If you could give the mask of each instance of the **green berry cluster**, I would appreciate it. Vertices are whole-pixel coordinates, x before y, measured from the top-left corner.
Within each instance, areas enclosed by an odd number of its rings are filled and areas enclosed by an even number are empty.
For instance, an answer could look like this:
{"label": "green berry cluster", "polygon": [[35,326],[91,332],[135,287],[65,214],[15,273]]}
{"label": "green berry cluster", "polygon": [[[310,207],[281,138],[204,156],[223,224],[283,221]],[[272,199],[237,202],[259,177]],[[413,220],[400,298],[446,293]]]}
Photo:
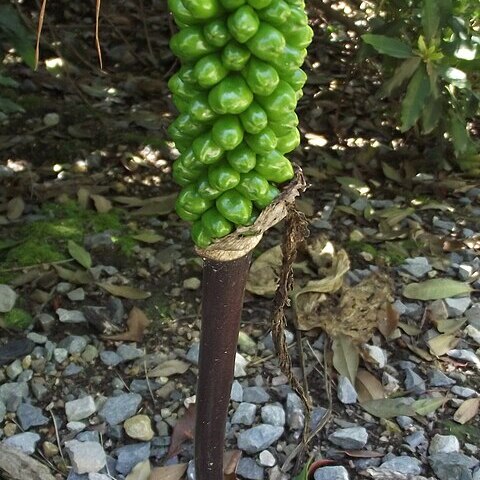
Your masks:
{"label": "green berry cluster", "polygon": [[174,103],[180,113],[167,129],[181,155],[173,164],[173,179],[183,187],[177,199],[176,210],[180,218],[193,222],[192,237],[197,246],[204,248],[215,239],[228,235],[236,226],[252,224],[260,211],[270,204],[279,193],[277,186],[293,178],[294,174],[292,164],[284,155],[297,147],[300,142],[296,106],[306,80],[306,75],[301,68],[313,35],[305,10],[304,0],[169,0],[169,7],[180,30],[171,39],[170,46],[173,52],[182,62],[181,69],[168,80]]}

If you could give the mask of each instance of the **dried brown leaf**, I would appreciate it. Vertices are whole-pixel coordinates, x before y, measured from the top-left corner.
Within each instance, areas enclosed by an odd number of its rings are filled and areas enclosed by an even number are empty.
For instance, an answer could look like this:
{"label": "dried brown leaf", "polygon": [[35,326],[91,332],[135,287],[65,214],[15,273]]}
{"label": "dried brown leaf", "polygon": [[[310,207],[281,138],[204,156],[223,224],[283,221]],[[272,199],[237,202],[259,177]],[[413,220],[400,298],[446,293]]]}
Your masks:
{"label": "dried brown leaf", "polygon": [[386,397],[385,390],[381,382],[373,375],[365,369],[359,369],[357,373],[356,382],[356,388],[359,400],[361,403],[376,399],[381,399]]}
{"label": "dried brown leaf", "polygon": [[224,480],[237,480],[236,471],[237,465],[243,453],[239,450],[232,450],[224,452]]}
{"label": "dried brown leaf", "polygon": [[88,203],[90,198],[90,192],[87,188],[82,187],[78,189],[77,194],[77,199],[80,206],[85,209],[88,207]]}
{"label": "dried brown leaf", "polygon": [[193,439],[195,430],[196,408],[196,404],[190,404],[184,415],[175,425],[172,435],[169,450],[167,454],[167,459],[179,453],[184,442]]}
{"label": "dried brown leaf", "polygon": [[400,314],[391,303],[388,303],[385,310],[385,316],[379,317],[378,329],[385,338],[388,339],[398,327],[399,323]]}
{"label": "dried brown leaf", "polygon": [[463,425],[472,419],[478,414],[480,407],[480,396],[475,398],[471,398],[464,401],[454,414],[453,419],[457,422]]}
{"label": "dried brown leaf", "polygon": [[250,269],[246,287],[247,291],[259,295],[269,297],[273,296],[277,288],[278,278],[278,274],[281,268],[282,260],[281,246],[278,245],[262,253],[253,263]]}
{"label": "dried brown leaf", "polygon": [[96,284],[114,296],[135,300],[142,300],[150,297],[150,293],[131,286],[125,285],[117,285],[105,282],[100,282]]}
{"label": "dried brown leaf", "polygon": [[174,193],[161,197],[157,197],[148,203],[145,203],[142,207],[137,210],[132,212],[131,215],[137,216],[141,216],[166,215],[172,212],[174,208],[177,195],[178,194]]}
{"label": "dried brown leaf", "polygon": [[89,196],[93,200],[95,208],[99,213],[105,213],[109,212],[112,208],[112,203],[106,197],[99,195],[93,195],[93,194]]}
{"label": "dried brown leaf", "polygon": [[186,472],[188,464],[179,464],[171,465],[163,467],[158,467],[153,469],[150,475],[149,480],[181,480]]}
{"label": "dried brown leaf", "polygon": [[154,378],[161,377],[168,377],[172,375],[185,373],[190,367],[189,363],[177,359],[173,359],[164,362],[154,368],[148,372],[148,377]]}
{"label": "dried brown leaf", "polygon": [[127,322],[127,331],[119,334],[108,336],[103,336],[103,338],[107,340],[118,341],[127,341],[142,342],[146,329],[151,322],[142,310],[136,307],[133,307],[129,315]]}

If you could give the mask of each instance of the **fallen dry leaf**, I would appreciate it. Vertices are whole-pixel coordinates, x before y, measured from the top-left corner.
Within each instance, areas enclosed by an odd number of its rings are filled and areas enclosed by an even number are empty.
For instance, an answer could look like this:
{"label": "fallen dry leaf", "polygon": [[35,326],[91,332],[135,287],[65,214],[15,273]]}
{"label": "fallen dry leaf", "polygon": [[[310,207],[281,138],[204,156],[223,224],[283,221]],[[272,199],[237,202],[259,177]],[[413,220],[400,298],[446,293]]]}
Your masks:
{"label": "fallen dry leaf", "polygon": [[237,466],[242,454],[241,450],[232,450],[224,452],[224,480],[237,480],[236,471]]}
{"label": "fallen dry leaf", "polygon": [[278,272],[280,271],[282,260],[281,246],[278,245],[262,253],[252,264],[246,286],[246,290],[257,295],[269,297],[273,296],[277,288],[278,278]]}
{"label": "fallen dry leaf", "polygon": [[448,298],[458,296],[464,296],[468,294],[472,291],[472,287],[467,283],[445,278],[437,278],[418,283],[412,283],[404,287],[403,292],[403,296],[410,299],[425,300],[423,301]]}
{"label": "fallen dry leaf", "polygon": [[162,467],[158,467],[153,469],[150,475],[149,480],[178,480],[182,479],[187,469],[188,465],[184,463],[183,464],[179,464]]}
{"label": "fallen dry leaf", "polygon": [[125,285],[117,285],[110,283],[104,282],[100,282],[96,284],[114,296],[135,300],[140,300],[145,299],[150,297],[150,293],[131,286]]}
{"label": "fallen dry leaf", "polygon": [[167,458],[170,458],[180,452],[181,447],[184,442],[193,439],[195,430],[196,408],[196,404],[190,404],[182,418],[176,422],[172,435],[170,446],[167,454]]}
{"label": "fallen dry leaf", "polygon": [[22,214],[25,208],[25,204],[22,198],[18,196],[13,198],[8,202],[7,207],[7,218],[10,220],[15,220],[19,218]]}
{"label": "fallen dry leaf", "polygon": [[332,349],[333,351],[333,365],[337,372],[349,379],[353,386],[354,385],[357,374],[359,362],[359,351],[357,346],[353,344],[351,338],[341,335],[333,339]]}
{"label": "fallen dry leaf", "polygon": [[475,398],[471,398],[464,401],[457,410],[454,414],[453,419],[457,422],[463,425],[472,419],[478,414],[480,406],[480,397]]}
{"label": "fallen dry leaf", "polygon": [[457,338],[452,334],[441,334],[427,341],[431,353],[438,357],[446,354],[450,350],[454,349],[459,342],[459,338]]}
{"label": "fallen dry leaf", "polygon": [[341,452],[345,453],[345,454],[350,457],[357,458],[382,458],[384,455],[385,457],[384,453],[376,451],[364,450],[346,450]]}
{"label": "fallen dry leaf", "polygon": [[108,336],[101,337],[107,340],[118,341],[127,341],[142,342],[145,332],[145,330],[151,322],[142,310],[136,307],[133,307],[129,314],[127,322],[127,326],[128,330],[122,333]]}
{"label": "fallen dry leaf", "polygon": [[175,202],[177,197],[177,193],[173,193],[162,197],[155,197],[154,199],[150,199],[148,203],[144,203],[142,207],[135,211],[131,212],[131,215],[138,216],[166,215],[170,213],[174,210]]}
{"label": "fallen dry leaf", "polygon": [[87,188],[82,187],[78,189],[77,194],[77,199],[80,206],[85,209],[88,207],[88,204],[90,196],[90,192]]}
{"label": "fallen dry leaf", "polygon": [[399,323],[400,314],[391,303],[388,303],[386,307],[385,316],[380,317],[378,324],[378,329],[383,336],[388,340],[389,338],[398,327]]}
{"label": "fallen dry leaf", "polygon": [[112,208],[112,203],[105,197],[100,195],[94,194],[90,195],[90,197],[93,200],[95,208],[96,209],[98,213],[105,213],[109,212]]}
{"label": "fallen dry leaf", "polygon": [[180,360],[173,359],[164,362],[154,368],[148,372],[148,377],[154,378],[161,377],[168,377],[172,375],[185,373],[190,367],[189,363]]}
{"label": "fallen dry leaf", "polygon": [[356,382],[356,388],[359,400],[361,403],[376,399],[381,399],[386,397],[385,390],[381,382],[373,375],[365,369],[359,369],[357,373]]}

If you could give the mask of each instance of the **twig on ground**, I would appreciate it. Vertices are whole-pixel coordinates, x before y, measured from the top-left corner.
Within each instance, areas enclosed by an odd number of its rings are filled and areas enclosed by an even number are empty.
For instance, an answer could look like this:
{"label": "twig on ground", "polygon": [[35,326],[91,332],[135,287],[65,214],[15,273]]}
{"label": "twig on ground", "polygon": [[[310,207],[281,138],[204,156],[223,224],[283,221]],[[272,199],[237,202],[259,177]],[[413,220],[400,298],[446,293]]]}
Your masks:
{"label": "twig on ground", "polygon": [[144,360],[144,368],[145,376],[149,392],[151,396],[154,406],[156,407],[156,400],[153,393],[148,375],[147,369],[146,360]]}
{"label": "twig on ground", "polygon": [[65,459],[61,445],[60,437],[59,435],[58,426],[54,415],[52,409],[54,404],[50,404],[46,409],[50,414],[52,418],[53,424],[54,426],[56,439],[60,454],[63,460],[65,461]]}
{"label": "twig on ground", "polygon": [[0,273],[6,273],[20,271],[24,270],[28,270],[39,267],[44,267],[62,264],[74,262],[75,261],[72,257],[72,259],[63,260],[52,262],[47,262],[30,265],[21,267],[16,267],[8,269],[0,270]]}

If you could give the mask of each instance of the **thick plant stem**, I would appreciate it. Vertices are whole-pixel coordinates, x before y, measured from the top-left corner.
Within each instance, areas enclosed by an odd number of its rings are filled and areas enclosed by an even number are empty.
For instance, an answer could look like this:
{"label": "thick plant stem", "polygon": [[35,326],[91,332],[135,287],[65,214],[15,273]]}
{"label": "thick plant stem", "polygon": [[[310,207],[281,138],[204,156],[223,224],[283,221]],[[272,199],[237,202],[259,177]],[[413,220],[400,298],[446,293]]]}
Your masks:
{"label": "thick plant stem", "polygon": [[245,287],[250,264],[251,255],[249,254],[236,260],[225,262],[206,259],[203,268],[203,289],[202,328],[200,346],[199,373],[197,391],[197,400],[195,442],[195,467],[197,480],[223,480],[223,463],[225,428],[234,370],[235,359]]}

